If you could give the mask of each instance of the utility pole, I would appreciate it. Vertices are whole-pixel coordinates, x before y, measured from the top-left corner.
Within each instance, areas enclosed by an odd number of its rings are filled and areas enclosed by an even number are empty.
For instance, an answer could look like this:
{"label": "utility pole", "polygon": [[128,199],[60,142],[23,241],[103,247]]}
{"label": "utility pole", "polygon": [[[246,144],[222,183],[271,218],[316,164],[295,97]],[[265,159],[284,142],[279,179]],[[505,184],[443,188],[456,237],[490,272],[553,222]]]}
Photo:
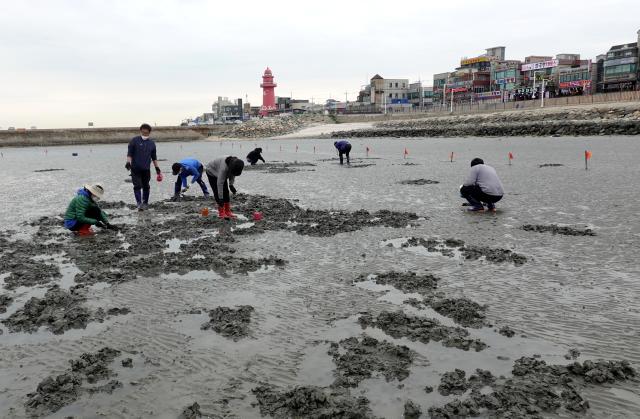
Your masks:
{"label": "utility pole", "polygon": [[454,96],[454,92],[452,88],[451,91],[451,100],[450,109],[450,113],[453,113],[453,108]]}
{"label": "utility pole", "polygon": [[542,83],[541,101],[541,108],[544,108],[544,104],[545,90],[545,84],[546,80],[547,79],[543,78]]}

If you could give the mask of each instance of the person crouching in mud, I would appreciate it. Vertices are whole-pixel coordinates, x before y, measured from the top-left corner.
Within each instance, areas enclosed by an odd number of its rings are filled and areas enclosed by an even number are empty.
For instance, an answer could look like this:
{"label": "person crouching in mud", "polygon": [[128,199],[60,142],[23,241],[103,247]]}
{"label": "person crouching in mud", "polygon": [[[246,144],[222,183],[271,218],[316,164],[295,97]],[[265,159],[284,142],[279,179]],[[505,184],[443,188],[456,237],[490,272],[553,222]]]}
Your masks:
{"label": "person crouching in mud", "polygon": [[347,156],[346,157],[346,160],[348,165],[350,164],[349,155],[350,152],[352,147],[350,143],[345,140],[335,141],[334,144],[335,148],[338,150],[340,163],[342,166],[343,162],[343,155]]}
{"label": "person crouching in mud", "polygon": [[465,181],[460,190],[460,195],[469,201],[470,207],[466,210],[474,212],[480,212],[484,211],[484,204],[486,204],[489,211],[496,212],[495,203],[501,200],[504,194],[503,186],[494,168],[485,164],[481,158],[474,158],[471,162],[471,169]]}
{"label": "person crouching in mud", "polygon": [[192,176],[191,184],[198,183],[202,190],[205,198],[209,197],[209,193],[206,185],[202,178],[204,171],[204,167],[198,160],[191,158],[187,158],[173,164],[172,167],[172,172],[174,176],[177,176],[174,188],[174,194],[171,201],[180,201],[180,191],[184,193],[189,189],[189,185],[187,182],[187,177]]}
{"label": "person crouching in mud", "polygon": [[104,194],[104,189],[99,183],[94,184],[86,184],[80,189],[68,205],[64,218],[64,227],[79,234],[84,235],[91,234],[91,226],[96,225],[97,227],[117,230],[117,227],[109,223],[106,213],[100,209],[97,203]]}
{"label": "person crouching in mud", "polygon": [[255,148],[254,150],[249,153],[246,157],[246,160],[251,164],[249,165],[254,165],[259,161],[263,161],[261,162],[266,163],[262,156],[261,157],[262,149],[263,148]]}
{"label": "person crouching in mud", "polygon": [[240,176],[244,167],[244,162],[236,157],[232,156],[218,158],[206,164],[206,170],[207,176],[211,187],[213,191],[214,198],[218,206],[218,216],[221,218],[235,218],[236,216],[232,213],[230,205],[230,198],[229,191],[235,195],[237,191],[234,185],[235,176]]}

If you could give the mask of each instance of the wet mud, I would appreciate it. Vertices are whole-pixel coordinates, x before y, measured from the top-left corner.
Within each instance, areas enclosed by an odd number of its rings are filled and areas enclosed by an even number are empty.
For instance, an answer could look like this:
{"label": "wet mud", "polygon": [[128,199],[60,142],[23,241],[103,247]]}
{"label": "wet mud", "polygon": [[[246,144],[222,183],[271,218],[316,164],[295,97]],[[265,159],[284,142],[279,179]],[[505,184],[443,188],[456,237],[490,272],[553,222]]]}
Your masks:
{"label": "wet mud", "polygon": [[0,296],[0,314],[2,314],[6,312],[8,307],[13,301],[13,297],[3,294],[1,295]]}
{"label": "wet mud", "polygon": [[380,329],[390,336],[396,338],[400,338],[405,337],[413,341],[418,341],[426,344],[432,341],[440,342],[444,347],[452,347],[467,351],[471,349],[479,352],[487,347],[485,343],[478,339],[469,338],[469,332],[465,329],[458,327],[453,327],[445,326],[435,319],[413,316],[407,314],[401,311],[391,312],[383,311],[375,318],[369,313],[365,313],[360,316],[358,321],[362,328],[374,327]]}
{"label": "wet mud", "polygon": [[406,185],[424,185],[439,184],[440,182],[435,180],[425,179],[416,179],[414,180],[404,180],[396,183]]}
{"label": "wet mud", "polygon": [[540,163],[539,168],[550,167],[560,167],[564,166],[563,164],[553,163],[544,163],[546,164],[541,164]]}
{"label": "wet mud", "polygon": [[280,390],[270,385],[261,385],[252,390],[257,399],[260,412],[263,416],[270,416],[274,418],[291,418],[300,419],[304,418],[321,419],[329,418],[346,419],[357,419],[374,418],[369,407],[369,401],[364,397],[356,397],[350,394],[348,389],[337,387],[302,386],[289,390]]}
{"label": "wet mud", "polygon": [[[589,402],[579,393],[586,385],[608,384],[628,380],[637,380],[637,372],[625,361],[586,361],[582,364],[578,362],[568,365],[547,365],[545,361],[534,358],[522,357],[514,362],[511,378],[496,378],[488,371],[477,370],[476,378],[470,377],[468,381],[464,379],[464,371],[457,370],[443,375],[441,383],[442,391],[449,394],[460,394],[471,387],[471,394],[463,400],[456,399],[440,407],[431,407],[428,414],[433,418],[457,418],[474,417],[482,414],[494,417],[514,417],[541,418],[561,410],[575,414],[582,414],[589,409]],[[490,392],[480,392],[480,387],[490,387]]]}
{"label": "wet mud", "polygon": [[65,373],[55,376],[49,376],[39,383],[35,392],[27,394],[25,405],[26,413],[32,417],[40,417],[48,415],[75,401],[85,394],[92,394],[100,392],[110,393],[123,385],[115,379],[100,385],[94,385],[117,375],[109,366],[121,354],[118,350],[106,347],[95,353],[84,353],[78,359],[70,361],[70,368]]}
{"label": "wet mud", "polygon": [[225,337],[237,341],[249,335],[249,328],[251,321],[251,316],[254,311],[253,307],[248,305],[244,305],[236,308],[222,307],[217,307],[209,312],[209,321],[201,325],[201,330],[212,330]]}
{"label": "wet mud", "polygon": [[33,297],[26,302],[23,307],[1,322],[12,332],[26,332],[31,333],[37,331],[42,325],[53,334],[62,334],[69,329],[84,329],[92,321],[102,322],[108,316],[128,314],[129,310],[125,308],[112,308],[106,311],[102,309],[92,310],[85,305],[86,298],[73,290],[68,292],[53,285],[42,298]]}
{"label": "wet mud", "polygon": [[504,326],[500,328],[498,332],[499,334],[510,338],[514,336],[516,332],[508,326]]}
{"label": "wet mud", "polygon": [[50,168],[48,169],[42,169],[34,170],[35,173],[48,172],[60,171],[64,171],[66,169],[60,168]]}
{"label": "wet mud", "polygon": [[454,257],[457,250],[465,260],[477,260],[483,257],[487,262],[496,263],[503,263],[510,262],[517,266],[523,265],[527,261],[526,257],[507,249],[493,248],[470,245],[465,245],[464,241],[456,239],[448,239],[442,240],[411,237],[400,246],[404,248],[411,247],[423,247],[429,252],[437,252],[449,257]]}
{"label": "wet mud", "polygon": [[444,316],[452,319],[457,323],[466,327],[479,328],[487,325],[485,313],[487,307],[479,304],[466,298],[447,298],[439,300],[432,300],[429,304],[435,311]]}
{"label": "wet mud", "polygon": [[559,235],[574,236],[596,236],[595,232],[591,229],[588,228],[584,229],[580,229],[572,227],[566,226],[559,226],[554,224],[548,225],[538,225],[525,224],[521,228],[526,231],[544,233],[550,233],[554,235],[559,234]]}
{"label": "wet mud", "polygon": [[403,418],[406,419],[418,419],[421,417],[422,413],[420,406],[415,403],[411,400],[407,400],[405,403],[404,407]]}
{"label": "wet mud", "polygon": [[[316,165],[312,163],[308,162],[268,162],[270,163],[265,163],[253,165],[249,165],[245,166],[245,170],[252,171],[260,171],[266,173],[273,174],[290,173],[294,173],[299,171],[303,168],[315,167]],[[313,169],[307,169],[306,171],[315,170]]]}
{"label": "wet mud", "polygon": [[337,369],[333,372],[336,377],[332,387],[357,387],[360,382],[375,375],[382,375],[387,381],[396,380],[401,381],[409,376],[409,368],[414,359],[416,354],[407,347],[393,344],[386,341],[381,341],[365,335],[361,338],[351,337],[343,340],[338,343],[332,342],[328,354],[332,356]]}
{"label": "wet mud", "polygon": [[[414,272],[404,272],[388,271],[390,272],[378,273],[373,276],[373,280],[379,285],[390,285],[397,289],[406,293],[419,293],[425,295],[431,295],[436,288],[439,280],[436,276],[429,274],[418,275]],[[369,280],[369,275],[362,275],[356,279],[356,282]]]}

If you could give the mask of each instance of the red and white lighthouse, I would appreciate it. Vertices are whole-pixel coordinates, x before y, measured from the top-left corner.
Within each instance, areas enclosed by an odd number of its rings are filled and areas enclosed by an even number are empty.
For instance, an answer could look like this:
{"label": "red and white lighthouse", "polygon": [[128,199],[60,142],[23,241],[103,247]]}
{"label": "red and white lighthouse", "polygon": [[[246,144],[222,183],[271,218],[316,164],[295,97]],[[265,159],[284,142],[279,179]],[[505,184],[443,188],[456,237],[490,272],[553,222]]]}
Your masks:
{"label": "red and white lighthouse", "polygon": [[274,88],[277,87],[277,84],[273,82],[273,77],[272,72],[269,67],[267,67],[262,77],[263,81],[260,86],[263,90],[263,104],[260,111],[260,116],[268,116],[270,112],[276,111],[275,97]]}

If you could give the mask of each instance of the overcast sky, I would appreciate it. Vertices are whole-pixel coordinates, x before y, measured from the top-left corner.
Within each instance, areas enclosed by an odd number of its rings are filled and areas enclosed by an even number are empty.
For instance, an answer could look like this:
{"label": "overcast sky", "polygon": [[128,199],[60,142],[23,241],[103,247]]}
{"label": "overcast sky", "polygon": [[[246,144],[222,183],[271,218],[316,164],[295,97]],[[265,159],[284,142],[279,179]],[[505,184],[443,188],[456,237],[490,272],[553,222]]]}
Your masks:
{"label": "overcast sky", "polygon": [[528,55],[554,55],[558,53],[579,53],[585,58],[593,58],[615,44],[635,42],[640,24],[640,0],[576,1],[538,0],[534,2],[482,1],[404,1],[352,0],[295,1],[117,0],[0,0],[0,127],[85,127],[90,120],[98,126],[136,126],[143,122],[161,125],[178,125],[183,118],[208,112],[218,96],[248,98],[252,105],[261,105],[260,75],[270,65],[278,85],[275,95],[323,101],[330,97],[354,100],[361,85],[377,72],[384,77],[426,81],[431,86],[433,74],[454,69],[462,56],[478,56],[488,47],[505,45],[507,58],[522,59]]}

